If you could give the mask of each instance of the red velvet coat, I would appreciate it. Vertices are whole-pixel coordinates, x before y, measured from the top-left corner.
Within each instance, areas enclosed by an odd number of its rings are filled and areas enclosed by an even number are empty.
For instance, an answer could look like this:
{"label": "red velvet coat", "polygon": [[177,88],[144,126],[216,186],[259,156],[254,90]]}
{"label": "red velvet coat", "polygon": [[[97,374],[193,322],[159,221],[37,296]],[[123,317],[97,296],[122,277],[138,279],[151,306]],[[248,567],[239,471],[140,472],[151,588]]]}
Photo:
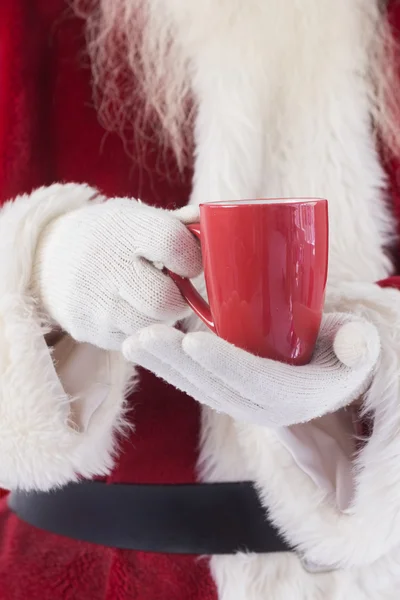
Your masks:
{"label": "red velvet coat", "polygon": [[[115,135],[107,134],[98,122],[91,98],[90,73],[83,52],[84,45],[82,22],[72,16],[64,0],[2,0],[0,6],[0,202],[37,186],[58,181],[86,182],[99,188],[104,194],[139,197],[148,203],[169,207],[185,203],[189,195],[190,177],[180,178],[173,163],[161,165],[157,144],[147,143],[142,155],[133,160],[125,153],[121,140]],[[215,600],[216,592],[206,561],[183,556],[156,555],[110,549],[72,541],[36,530],[20,521],[9,512],[4,499],[0,508],[0,596],[1,600],[102,600]],[[195,402],[147,373],[142,373],[140,390],[135,393],[135,437],[125,441],[118,465],[109,478],[109,482],[176,483],[196,481],[194,467],[197,458],[199,410]],[[390,164],[395,212],[400,213],[397,164]],[[393,23],[400,25],[400,4],[392,2]]]}

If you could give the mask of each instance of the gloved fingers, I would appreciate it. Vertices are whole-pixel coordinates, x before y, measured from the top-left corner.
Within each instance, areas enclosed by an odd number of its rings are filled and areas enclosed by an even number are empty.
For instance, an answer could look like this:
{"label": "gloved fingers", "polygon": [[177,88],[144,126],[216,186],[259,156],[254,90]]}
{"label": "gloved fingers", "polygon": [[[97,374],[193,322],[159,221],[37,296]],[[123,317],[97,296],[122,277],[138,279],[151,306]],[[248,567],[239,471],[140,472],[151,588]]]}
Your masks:
{"label": "gloved fingers", "polygon": [[[143,330],[123,346],[128,360],[145,366],[149,364],[148,354],[157,360],[152,369],[156,374],[165,378],[183,390],[181,378],[186,379],[185,391],[192,394],[198,401],[235,418],[259,425],[276,426],[286,426],[311,420],[348,404],[361,394],[370,380],[373,368],[368,363],[357,369],[351,369],[342,364],[333,352],[330,339],[328,339],[329,353],[320,343],[319,354],[320,363],[296,367],[253,356],[231,345],[212,334],[200,332],[186,335],[164,325],[156,325]],[[142,356],[146,353],[146,365]]]}
{"label": "gloved fingers", "polygon": [[[330,373],[353,371],[363,373],[371,371],[379,358],[380,350],[380,344],[378,332],[373,324],[357,319],[350,319],[341,315],[328,316],[324,321],[314,355],[310,363],[306,365],[297,367],[276,361],[258,357],[236,347],[222,339],[207,332],[188,333],[183,342],[183,347],[186,353],[207,370],[215,375],[235,389],[244,394],[249,387],[258,394],[265,390],[265,377],[270,377],[274,380],[289,381],[293,379],[300,381],[313,377],[316,381],[327,378]],[[347,343],[351,346],[352,334],[357,330],[362,359],[354,368],[347,367],[335,353],[334,348],[339,354],[346,355],[343,350]],[[240,370],[234,367],[240,364]]]}
{"label": "gloved fingers", "polygon": [[189,309],[187,304],[183,297],[171,278],[146,260],[142,258],[138,258],[133,261],[118,291],[120,297],[137,311],[153,320],[161,321],[170,320],[173,322],[181,319],[188,315]]}
{"label": "gloved fingers", "polygon": [[271,411],[271,421],[285,425],[304,422],[336,410],[350,403],[366,390],[371,380],[379,354],[379,337],[374,338],[378,345],[373,344],[373,350],[360,365],[354,368],[347,367],[334,354],[331,338],[321,338],[311,363],[300,367],[296,367],[271,360],[259,358],[235,347],[221,339],[207,332],[189,333],[183,341],[183,350],[207,372],[216,377],[225,385],[236,391],[240,397],[245,397]]}
{"label": "gloved fingers", "polygon": [[175,217],[179,219],[183,224],[189,224],[198,223],[200,219],[200,214],[199,207],[195,205],[188,205],[184,207],[174,211],[173,213]]}
{"label": "gloved fingers", "polygon": [[[381,345],[379,333],[374,324],[351,314],[332,313],[325,316],[311,363],[300,368],[305,371],[309,368],[317,372],[317,377],[325,378],[330,375],[336,375],[336,371],[348,372],[353,375],[354,380],[364,378],[366,373],[372,373],[377,365],[381,351]],[[333,361],[333,357],[337,358],[338,362]]]}
{"label": "gloved fingers", "polygon": [[[123,346],[123,351],[125,358],[132,362],[150,370],[179,389],[189,394],[198,401],[219,412],[223,412],[238,420],[258,425],[271,426],[280,426],[303,421],[304,406],[296,400],[289,413],[287,403],[278,404],[266,388],[261,399],[251,398],[247,395],[241,395],[190,358],[183,349],[183,343],[187,336],[182,333],[164,325],[155,325],[140,332],[126,341]],[[292,417],[294,408],[296,412]]]}
{"label": "gloved fingers", "polygon": [[116,334],[118,331],[123,337],[124,341],[128,336],[132,335],[144,327],[148,327],[154,323],[154,319],[148,316],[144,315],[133,307],[123,299],[118,299],[117,303],[113,310],[113,325]]}
{"label": "gloved fingers", "polygon": [[[146,351],[141,340],[143,340],[143,336],[136,334],[125,341],[122,346],[122,351],[125,358],[129,361],[148,370],[175,387],[198,401],[202,400],[204,395],[196,386],[187,379],[181,369],[177,369],[168,364],[163,360],[159,358],[152,353]],[[169,351],[171,344],[167,341],[165,345],[166,351]],[[169,327],[163,326],[167,329]]]}
{"label": "gloved fingers", "polygon": [[246,398],[240,398],[235,391],[226,386],[194,362],[182,349],[182,342],[185,337],[183,333],[165,325],[153,325],[130,337],[123,345],[123,354],[127,360],[150,370],[176,387],[189,394],[198,401],[216,410],[237,417],[243,417],[243,412],[250,415],[255,405]]}
{"label": "gloved fingers", "polygon": [[136,256],[140,256],[153,263],[160,263],[168,269],[184,277],[192,278],[198,276],[202,270],[202,262],[199,242],[181,221],[166,211],[161,211],[145,205],[140,205],[140,210],[136,207],[131,213],[133,248]]}
{"label": "gloved fingers", "polygon": [[377,328],[371,323],[361,320],[352,320],[342,325],[336,332],[333,342],[333,349],[336,355],[342,363],[351,368],[359,368],[364,365],[377,362],[381,348],[380,338]]}

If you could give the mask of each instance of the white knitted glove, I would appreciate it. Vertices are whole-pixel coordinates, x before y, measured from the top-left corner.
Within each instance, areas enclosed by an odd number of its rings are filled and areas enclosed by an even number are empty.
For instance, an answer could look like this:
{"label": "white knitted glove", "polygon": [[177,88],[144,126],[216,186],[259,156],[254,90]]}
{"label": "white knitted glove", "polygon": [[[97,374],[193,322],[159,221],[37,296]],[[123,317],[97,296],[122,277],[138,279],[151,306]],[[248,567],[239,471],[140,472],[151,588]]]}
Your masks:
{"label": "white knitted glove", "polygon": [[365,392],[371,380],[380,352],[379,336],[374,325],[351,316],[337,313],[324,316],[318,343],[311,363],[305,366],[296,367],[252,355],[207,332],[200,332],[184,334],[164,325],[151,326],[128,339],[123,345],[123,353],[127,359],[148,369],[200,402],[218,411],[226,413],[236,419],[266,426],[286,426],[307,421],[345,406]]}
{"label": "white knitted glove", "polygon": [[160,322],[172,324],[186,315],[188,308],[171,278],[163,274],[153,263],[160,263],[169,269],[185,277],[196,277],[202,270],[199,244],[183,223],[186,215],[191,216],[191,208],[174,212],[150,207],[134,200],[124,198],[94,201],[86,206],[62,216],[46,228],[37,251],[34,272],[34,286],[46,312],[52,320],[78,341],[87,342],[108,350],[118,350],[126,337],[144,327]]}

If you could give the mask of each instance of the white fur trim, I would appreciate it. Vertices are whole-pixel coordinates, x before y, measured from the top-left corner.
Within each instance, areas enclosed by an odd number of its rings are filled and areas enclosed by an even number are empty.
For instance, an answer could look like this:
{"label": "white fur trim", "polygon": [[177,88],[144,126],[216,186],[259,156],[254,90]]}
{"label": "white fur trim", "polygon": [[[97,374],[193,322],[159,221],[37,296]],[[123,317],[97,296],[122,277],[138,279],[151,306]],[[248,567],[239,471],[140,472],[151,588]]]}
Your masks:
{"label": "white fur trim", "polygon": [[97,192],[87,186],[70,184],[42,188],[5,205],[0,214],[0,426],[0,486],[5,488],[46,489],[74,480],[80,475],[87,477],[105,474],[112,468],[115,449],[115,432],[122,424],[124,393],[127,382],[127,365],[120,355],[91,348],[96,355],[96,384],[102,386],[103,401],[93,415],[86,430],[78,431],[71,418],[71,401],[76,400],[68,395],[60,381],[44,338],[45,329],[38,313],[36,302],[30,292],[31,274],[35,250],[42,231],[52,219],[86,204]]}
{"label": "white fur trim", "polygon": [[92,199],[98,196],[98,192],[86,185],[74,184],[54,184],[54,185],[37,189],[33,193],[20,196],[15,200],[6,203],[1,210],[0,229],[0,253],[1,259],[0,296],[1,300],[14,294],[26,294],[31,282],[34,254],[41,234],[46,226],[53,220],[65,213],[70,212],[83,206]]}
{"label": "white fur trim", "polygon": [[[292,546],[297,549],[299,555],[212,557],[211,567],[219,592],[219,600],[262,599],[269,596],[275,600],[310,600],[351,598],[355,600],[396,599],[400,583],[400,471],[399,467],[400,445],[400,413],[399,406],[400,384],[400,341],[397,330],[400,319],[400,291],[383,289],[373,284],[346,284],[329,296],[328,310],[349,311],[373,322],[378,329],[382,340],[382,354],[373,382],[365,400],[365,410],[374,412],[374,432],[354,462],[355,495],[349,509],[344,512],[339,511],[332,500],[299,468],[273,431],[237,423],[226,417],[203,410],[202,460],[200,467],[205,480],[251,479],[255,481],[269,516]],[[302,567],[301,556],[315,564],[328,565],[333,571],[318,574],[310,573]]]}
{"label": "white fur trim", "polygon": [[[262,2],[186,2],[177,0],[167,3],[180,31],[179,42],[191,64],[194,90],[199,105],[196,129],[196,165],[191,203],[250,197],[320,196],[328,198],[330,217],[330,258],[329,289],[346,281],[375,281],[390,274],[392,266],[383,249],[393,235],[393,224],[385,203],[385,176],[378,157],[371,131],[370,91],[368,81],[368,44],[378,18],[379,1],[349,0],[305,0],[300,3],[266,0]],[[340,514],[324,493],[298,466],[273,431],[234,423],[230,418],[204,410],[199,470],[204,480],[217,481],[255,478],[266,506],[281,531],[312,561],[351,567],[324,575],[309,575],[296,556],[213,557],[210,564],[222,600],[295,600],[397,598],[400,571],[393,547],[399,543],[400,488],[397,481],[399,449],[394,436],[399,419],[397,386],[399,350],[396,343],[397,314],[386,306],[390,295],[370,288],[375,309],[362,309],[363,299],[346,298],[340,310],[362,312],[377,324],[385,347],[378,374],[368,399],[381,416],[379,427],[358,460],[356,496],[350,514]]]}
{"label": "white fur trim", "polygon": [[212,557],[210,566],[218,591],[218,600],[379,600],[397,600],[400,581],[400,551],[398,550],[367,567],[316,574],[308,573],[303,567],[295,555],[286,554],[280,555],[240,555],[233,557]]}
{"label": "white fur trim", "polygon": [[377,1],[340,0],[333,6],[330,1],[306,0],[300,3],[267,1],[263,2],[222,2],[217,6],[211,0],[199,3],[185,1],[183,10],[180,0],[170,3],[179,14],[182,30],[182,45],[192,61],[193,85],[199,106],[196,127],[196,159],[192,203],[260,197],[322,196],[328,199],[330,218],[330,283],[346,281],[375,281],[391,272],[390,261],[382,249],[393,236],[393,223],[385,204],[386,178],[378,158],[371,130],[370,91],[368,81],[368,47],[378,16]]}

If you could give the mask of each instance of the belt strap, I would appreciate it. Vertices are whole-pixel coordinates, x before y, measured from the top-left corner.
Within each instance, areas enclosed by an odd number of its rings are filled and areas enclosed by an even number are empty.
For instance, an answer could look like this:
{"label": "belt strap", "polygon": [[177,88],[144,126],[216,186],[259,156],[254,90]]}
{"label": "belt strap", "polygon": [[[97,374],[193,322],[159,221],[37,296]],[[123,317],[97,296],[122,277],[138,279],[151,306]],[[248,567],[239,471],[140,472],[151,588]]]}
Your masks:
{"label": "belt strap", "polygon": [[9,496],[9,507],[24,521],[38,528],[73,539],[115,548],[154,552],[202,555],[232,554],[238,552],[269,553],[292,551],[268,520],[252,482],[199,484],[187,485],[140,485],[108,484],[101,482],[83,482],[47,493],[14,491]]}

